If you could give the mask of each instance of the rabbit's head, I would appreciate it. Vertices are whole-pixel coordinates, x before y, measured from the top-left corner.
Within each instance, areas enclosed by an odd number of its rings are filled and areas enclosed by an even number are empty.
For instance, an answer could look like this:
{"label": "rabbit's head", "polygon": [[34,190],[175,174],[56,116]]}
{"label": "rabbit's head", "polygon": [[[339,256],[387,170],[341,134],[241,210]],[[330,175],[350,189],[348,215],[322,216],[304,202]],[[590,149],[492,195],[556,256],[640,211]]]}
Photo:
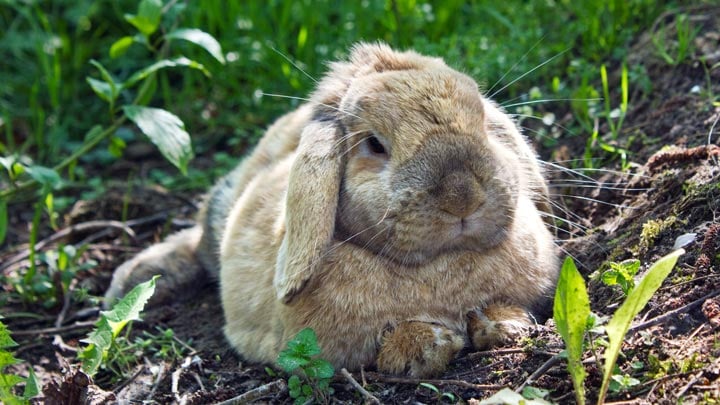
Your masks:
{"label": "rabbit's head", "polygon": [[528,167],[527,156],[518,156],[518,144],[524,142],[518,133],[498,133],[500,127],[488,114],[488,109],[498,110],[482,97],[473,79],[448,67],[440,60],[409,52],[396,52],[384,45],[360,44],[353,49],[348,62],[334,63],[312,97],[315,107],[313,118],[303,131],[297,157],[291,171],[286,207],[286,230],[277,263],[275,284],[279,298],[288,303],[311,276],[315,267],[334,243],[350,243],[368,250],[390,263],[409,269],[452,251],[463,250],[482,252],[504,243],[513,221],[518,197],[531,192],[524,171]]}

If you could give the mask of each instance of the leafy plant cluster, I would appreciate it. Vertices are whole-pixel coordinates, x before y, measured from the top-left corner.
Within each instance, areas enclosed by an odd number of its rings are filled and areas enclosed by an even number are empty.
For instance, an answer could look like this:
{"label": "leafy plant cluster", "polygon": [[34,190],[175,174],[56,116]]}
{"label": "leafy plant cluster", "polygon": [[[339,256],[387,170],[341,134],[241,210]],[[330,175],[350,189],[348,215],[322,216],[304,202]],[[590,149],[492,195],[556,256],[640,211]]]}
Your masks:
{"label": "leafy plant cluster", "polygon": [[317,341],[317,336],[312,328],[305,328],[287,343],[287,348],[280,353],[277,360],[278,365],[288,373],[293,373],[288,380],[289,395],[294,399],[295,404],[303,404],[313,399],[325,403],[334,390],[329,385],[334,374],[334,368],[329,362],[319,357],[321,350]]}
{"label": "leafy plant cluster", "polygon": [[[49,5],[10,0],[0,13],[0,23],[7,28],[0,54],[9,64],[0,81],[0,107],[5,138],[0,141],[0,155],[31,158],[31,164],[55,167],[68,154],[78,149],[83,158],[66,176],[80,178],[90,175],[82,166],[89,161],[105,162],[116,158],[134,137],[121,126],[95,142],[106,148],[92,151],[82,148],[91,132],[105,112],[92,98],[93,90],[109,103],[112,123],[115,111],[129,118],[138,112],[114,106],[160,103],[172,110],[184,111],[194,133],[213,145],[221,134],[224,142],[245,144],[255,139],[265,124],[288,108],[288,100],[264,96],[269,93],[304,97],[315,84],[303,72],[317,78],[325,68],[325,61],[344,56],[351,44],[361,40],[382,40],[400,48],[409,48],[442,56],[496,90],[551,58],[549,67],[536,70],[525,80],[509,86],[499,99],[528,98],[530,87],[546,88],[545,93],[587,98],[573,93],[575,88],[596,79],[597,64],[622,60],[631,35],[650,25],[666,2],[643,0],[621,1],[492,2],[377,0],[344,3],[340,8],[332,0],[272,3],[257,2],[230,3],[213,0],[200,3],[141,1],[136,14],[126,14],[131,5],[120,1],[107,8],[89,0],[76,1],[62,0]],[[170,67],[188,67],[200,73],[160,71]],[[225,68],[216,69],[214,80],[205,80],[207,72],[225,62]],[[175,28],[177,24],[206,28],[207,33],[195,29]],[[177,127],[175,120],[168,118],[169,128]],[[114,70],[123,80],[110,75]],[[186,44],[201,45],[196,50]],[[502,85],[491,86],[501,78]],[[128,91],[140,87],[134,95]],[[100,77],[91,74],[99,69]]]}
{"label": "leafy plant cluster", "polygon": [[[6,373],[6,368],[19,362],[9,350],[18,344],[11,338],[10,333],[4,323],[0,322],[0,402],[9,405],[19,405],[29,403],[30,399],[38,395],[41,389],[41,386],[34,373],[32,367],[28,368],[28,377],[24,378],[14,374],[10,374]],[[25,384],[22,394],[16,393],[16,385]]]}
{"label": "leafy plant cluster", "polygon": [[[597,318],[591,314],[589,299],[585,282],[571,258],[567,258],[562,267],[555,296],[554,309],[554,317],[558,331],[565,342],[568,367],[574,386],[577,404],[584,404],[586,400],[584,383],[586,372],[582,362],[590,330],[597,325]],[[624,338],[634,317],[639,313],[672,270],[680,255],[684,253],[681,248],[658,260],[651,266],[636,287],[632,288],[627,283],[628,291],[627,296],[603,329],[608,340],[602,344],[605,346],[602,383],[597,403],[602,404],[611,385],[618,390],[638,384],[637,380],[627,375],[616,374],[616,364]],[[623,278],[636,267],[635,264],[626,263],[615,268],[616,277]]]}

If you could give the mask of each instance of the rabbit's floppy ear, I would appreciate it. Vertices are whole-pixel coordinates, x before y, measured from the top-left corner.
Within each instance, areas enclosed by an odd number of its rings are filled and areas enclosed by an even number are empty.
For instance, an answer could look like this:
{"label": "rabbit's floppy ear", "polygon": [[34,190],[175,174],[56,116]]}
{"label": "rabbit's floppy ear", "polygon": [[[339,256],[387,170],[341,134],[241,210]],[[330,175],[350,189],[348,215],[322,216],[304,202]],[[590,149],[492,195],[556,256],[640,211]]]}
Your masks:
{"label": "rabbit's floppy ear", "polygon": [[315,272],[324,254],[332,242],[344,159],[341,130],[332,120],[319,118],[308,123],[302,133],[296,157],[291,169],[286,199],[285,233],[278,253],[274,281],[277,297],[285,303],[289,303],[302,289]]}

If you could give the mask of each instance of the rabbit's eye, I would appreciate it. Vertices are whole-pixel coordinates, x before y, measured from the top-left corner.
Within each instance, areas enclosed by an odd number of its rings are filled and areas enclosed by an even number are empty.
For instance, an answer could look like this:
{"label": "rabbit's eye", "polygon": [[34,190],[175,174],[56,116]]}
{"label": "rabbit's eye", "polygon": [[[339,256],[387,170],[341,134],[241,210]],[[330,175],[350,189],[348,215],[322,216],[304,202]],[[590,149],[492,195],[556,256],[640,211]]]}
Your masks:
{"label": "rabbit's eye", "polygon": [[372,135],[366,138],[367,145],[368,145],[371,152],[377,154],[386,154],[386,152],[385,148],[382,143],[378,140],[378,138]]}

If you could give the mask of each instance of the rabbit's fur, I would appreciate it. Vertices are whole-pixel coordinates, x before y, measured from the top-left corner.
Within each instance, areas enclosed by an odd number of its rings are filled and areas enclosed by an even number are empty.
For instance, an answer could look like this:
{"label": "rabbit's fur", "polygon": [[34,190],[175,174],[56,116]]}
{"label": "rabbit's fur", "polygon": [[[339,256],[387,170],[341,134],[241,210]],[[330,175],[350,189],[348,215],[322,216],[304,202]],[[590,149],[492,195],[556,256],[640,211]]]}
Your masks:
{"label": "rabbit's fur", "polygon": [[440,373],[463,346],[488,347],[518,335],[531,325],[528,308],[552,294],[558,269],[557,251],[541,213],[548,210],[547,188],[534,154],[509,117],[481,94],[474,80],[446,66],[443,61],[410,52],[397,52],[381,44],[359,44],[353,48],[348,61],[333,63],[309,102],[275,122],[248,159],[212,189],[198,225],[144,251],[118,269],[106,298],[113,299],[152,274],[161,272],[158,301],[177,295],[183,282],[207,269],[211,274],[218,270],[228,340],[246,360],[273,362],[292,335],[309,326],[317,333],[324,357],[340,368],[378,367],[381,371],[423,376]]}

